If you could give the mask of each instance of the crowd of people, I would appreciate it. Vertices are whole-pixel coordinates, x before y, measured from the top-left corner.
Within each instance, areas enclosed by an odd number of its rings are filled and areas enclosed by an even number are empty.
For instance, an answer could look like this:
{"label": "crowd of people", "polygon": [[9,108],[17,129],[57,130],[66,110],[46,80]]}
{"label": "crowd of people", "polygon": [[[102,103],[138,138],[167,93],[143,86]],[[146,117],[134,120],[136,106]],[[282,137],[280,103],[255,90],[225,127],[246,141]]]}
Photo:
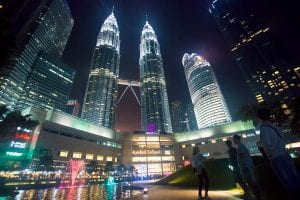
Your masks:
{"label": "crowd of people", "polygon": [[[259,120],[260,140],[257,144],[262,153],[267,159],[275,175],[288,196],[284,199],[294,199],[300,196],[300,177],[293,160],[285,148],[285,143],[281,129],[272,123],[271,122],[271,114],[269,109],[259,109],[257,112],[257,119]],[[244,191],[243,199],[254,199],[259,200],[263,199],[261,191],[261,187],[258,183],[254,170],[254,164],[251,156],[246,146],[243,144],[239,135],[233,135],[233,142],[231,140],[224,141],[228,148],[228,153],[231,166],[233,167],[232,172],[235,182],[239,184]],[[198,146],[195,146],[193,150],[193,156],[192,154],[191,164],[194,170],[195,175],[199,177],[199,194],[198,199],[208,199],[209,179],[203,161],[203,157]],[[205,196],[203,198],[202,193],[203,185],[205,190]],[[233,147],[233,143],[237,146]]]}

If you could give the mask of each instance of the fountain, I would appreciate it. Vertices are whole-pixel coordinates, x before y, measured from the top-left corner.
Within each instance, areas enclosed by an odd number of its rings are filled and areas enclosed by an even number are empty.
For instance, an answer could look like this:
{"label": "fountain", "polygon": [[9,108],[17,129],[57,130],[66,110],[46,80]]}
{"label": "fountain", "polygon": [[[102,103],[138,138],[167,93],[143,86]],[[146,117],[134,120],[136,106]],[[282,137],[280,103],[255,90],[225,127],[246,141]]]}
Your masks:
{"label": "fountain", "polygon": [[68,161],[67,169],[68,171],[71,175],[71,186],[74,186],[75,184],[76,179],[79,173],[83,168],[85,165],[84,161],[82,160],[72,160]]}

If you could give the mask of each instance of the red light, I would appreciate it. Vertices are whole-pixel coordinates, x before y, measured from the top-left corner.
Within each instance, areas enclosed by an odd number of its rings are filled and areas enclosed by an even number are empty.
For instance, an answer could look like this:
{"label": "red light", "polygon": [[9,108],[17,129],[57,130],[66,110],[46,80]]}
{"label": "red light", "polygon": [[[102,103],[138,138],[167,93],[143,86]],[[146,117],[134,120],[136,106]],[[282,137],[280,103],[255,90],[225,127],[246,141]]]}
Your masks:
{"label": "red light", "polygon": [[27,133],[16,133],[16,134],[15,138],[18,139],[29,140],[30,139],[30,135]]}

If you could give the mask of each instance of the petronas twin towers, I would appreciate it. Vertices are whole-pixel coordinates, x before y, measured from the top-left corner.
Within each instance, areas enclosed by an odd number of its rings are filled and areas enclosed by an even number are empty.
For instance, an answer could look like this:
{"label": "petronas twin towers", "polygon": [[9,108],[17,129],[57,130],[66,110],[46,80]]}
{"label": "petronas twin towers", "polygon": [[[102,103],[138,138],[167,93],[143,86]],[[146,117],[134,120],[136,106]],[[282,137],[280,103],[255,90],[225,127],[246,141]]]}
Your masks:
{"label": "petronas twin towers", "polygon": [[[114,128],[117,98],[120,58],[120,41],[118,25],[113,11],[103,23],[97,41],[92,60],[84,101],[82,113],[82,118],[104,127]],[[140,46],[140,54],[139,63],[140,67],[141,97],[141,129],[144,131],[172,133],[172,129],[165,78],[159,44],[155,32],[147,20],[142,31]]]}

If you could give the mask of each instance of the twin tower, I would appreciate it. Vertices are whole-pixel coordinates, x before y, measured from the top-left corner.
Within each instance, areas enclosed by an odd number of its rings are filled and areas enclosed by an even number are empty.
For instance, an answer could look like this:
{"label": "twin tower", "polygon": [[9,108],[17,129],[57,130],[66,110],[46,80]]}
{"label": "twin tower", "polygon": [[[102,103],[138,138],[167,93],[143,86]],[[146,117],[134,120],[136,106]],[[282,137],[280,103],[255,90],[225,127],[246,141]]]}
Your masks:
{"label": "twin tower", "polygon": [[[118,84],[120,60],[120,34],[116,18],[115,18],[113,11],[106,19],[101,27],[92,59],[88,82],[85,94],[82,112],[82,118],[83,118],[96,124],[110,128],[114,128],[118,91]],[[170,113],[164,72],[159,44],[155,32],[147,20],[142,31],[140,46],[140,52],[139,63],[140,67],[141,97],[141,130],[143,131],[172,133],[172,129]]]}

